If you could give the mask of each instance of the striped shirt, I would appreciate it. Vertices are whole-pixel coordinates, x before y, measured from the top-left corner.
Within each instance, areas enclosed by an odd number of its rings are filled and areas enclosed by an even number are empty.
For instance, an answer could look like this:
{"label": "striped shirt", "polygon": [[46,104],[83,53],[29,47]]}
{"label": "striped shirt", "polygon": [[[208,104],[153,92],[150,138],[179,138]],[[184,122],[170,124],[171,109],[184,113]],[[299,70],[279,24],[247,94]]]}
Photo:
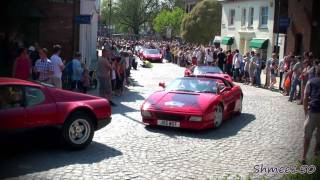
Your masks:
{"label": "striped shirt", "polygon": [[49,81],[54,70],[54,67],[52,63],[49,59],[38,59],[35,64],[35,66],[34,68],[36,72],[39,72],[39,78],[38,80],[43,82],[47,82]]}

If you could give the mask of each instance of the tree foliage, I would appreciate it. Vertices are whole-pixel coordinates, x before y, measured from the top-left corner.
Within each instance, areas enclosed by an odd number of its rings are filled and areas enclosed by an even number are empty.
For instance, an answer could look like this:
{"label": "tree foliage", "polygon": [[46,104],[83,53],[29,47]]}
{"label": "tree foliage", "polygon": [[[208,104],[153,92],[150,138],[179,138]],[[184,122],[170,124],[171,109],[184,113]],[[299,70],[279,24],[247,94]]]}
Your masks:
{"label": "tree foliage", "polygon": [[149,21],[150,21],[150,19],[154,17],[154,13],[157,12],[158,4],[159,6],[159,1],[157,0],[117,0],[114,5],[115,11],[115,15],[117,19],[117,23],[119,23],[131,29],[134,34],[139,34],[139,32],[141,25]]}
{"label": "tree foliage", "polygon": [[196,6],[192,9],[191,13],[190,13],[183,17],[181,28],[181,37],[186,41],[192,43],[202,44],[206,44],[213,39],[215,34],[220,34],[221,14],[221,5],[215,0],[203,0],[196,4]]}
{"label": "tree foliage", "polygon": [[166,31],[168,27],[169,28],[172,30],[172,35],[175,36],[179,35],[180,33],[180,28],[182,20],[185,14],[185,12],[180,8],[177,7],[172,10],[173,11],[167,10],[163,10],[154,18],[153,23],[153,27],[155,31],[163,35]]}

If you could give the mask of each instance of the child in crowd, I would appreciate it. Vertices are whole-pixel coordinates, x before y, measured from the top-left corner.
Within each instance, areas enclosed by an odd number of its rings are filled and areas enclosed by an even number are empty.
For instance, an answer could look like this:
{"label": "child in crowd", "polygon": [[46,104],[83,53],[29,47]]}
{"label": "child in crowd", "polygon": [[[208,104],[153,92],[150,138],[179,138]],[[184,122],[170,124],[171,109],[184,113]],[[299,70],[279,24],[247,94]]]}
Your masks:
{"label": "child in crowd", "polygon": [[87,93],[88,88],[90,88],[90,79],[89,70],[87,66],[88,65],[82,64],[83,71],[82,80],[81,79],[82,83],[82,89],[81,87],[82,93]]}

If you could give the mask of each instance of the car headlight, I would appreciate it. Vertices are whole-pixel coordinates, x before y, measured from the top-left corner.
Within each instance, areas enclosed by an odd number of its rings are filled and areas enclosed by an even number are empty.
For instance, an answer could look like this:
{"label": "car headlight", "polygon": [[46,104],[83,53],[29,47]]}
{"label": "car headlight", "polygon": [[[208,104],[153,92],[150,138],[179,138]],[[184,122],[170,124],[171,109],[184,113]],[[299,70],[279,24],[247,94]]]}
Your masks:
{"label": "car headlight", "polygon": [[144,118],[152,118],[152,114],[148,111],[143,110],[142,109],[141,114]]}
{"label": "car headlight", "polygon": [[189,121],[194,121],[198,122],[202,121],[202,117],[200,116],[191,116],[189,119]]}
{"label": "car headlight", "polygon": [[148,110],[151,105],[149,102],[145,102],[143,105],[142,110],[144,111]]}

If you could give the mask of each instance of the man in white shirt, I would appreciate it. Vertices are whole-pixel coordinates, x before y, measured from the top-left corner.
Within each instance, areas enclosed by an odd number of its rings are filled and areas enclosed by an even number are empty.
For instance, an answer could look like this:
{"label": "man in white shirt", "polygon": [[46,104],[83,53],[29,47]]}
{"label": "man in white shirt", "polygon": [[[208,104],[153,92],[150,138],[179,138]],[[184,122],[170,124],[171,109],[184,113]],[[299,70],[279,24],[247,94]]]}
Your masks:
{"label": "man in white shirt", "polygon": [[242,56],[239,52],[239,50],[235,50],[235,53],[233,59],[233,64],[234,70],[233,77],[235,81],[241,80],[240,79],[240,65],[242,61]]}
{"label": "man in white shirt", "polygon": [[61,46],[59,45],[54,45],[53,50],[53,54],[50,59],[53,65],[54,71],[53,76],[52,74],[52,79],[53,85],[57,88],[62,88],[62,82],[61,78],[62,76],[62,72],[64,68],[65,67],[63,62],[62,61],[61,57],[59,56],[61,52]]}
{"label": "man in white shirt", "polygon": [[213,60],[213,52],[212,54],[211,49],[208,48],[206,53],[205,56],[206,64],[210,66],[212,64]]}

